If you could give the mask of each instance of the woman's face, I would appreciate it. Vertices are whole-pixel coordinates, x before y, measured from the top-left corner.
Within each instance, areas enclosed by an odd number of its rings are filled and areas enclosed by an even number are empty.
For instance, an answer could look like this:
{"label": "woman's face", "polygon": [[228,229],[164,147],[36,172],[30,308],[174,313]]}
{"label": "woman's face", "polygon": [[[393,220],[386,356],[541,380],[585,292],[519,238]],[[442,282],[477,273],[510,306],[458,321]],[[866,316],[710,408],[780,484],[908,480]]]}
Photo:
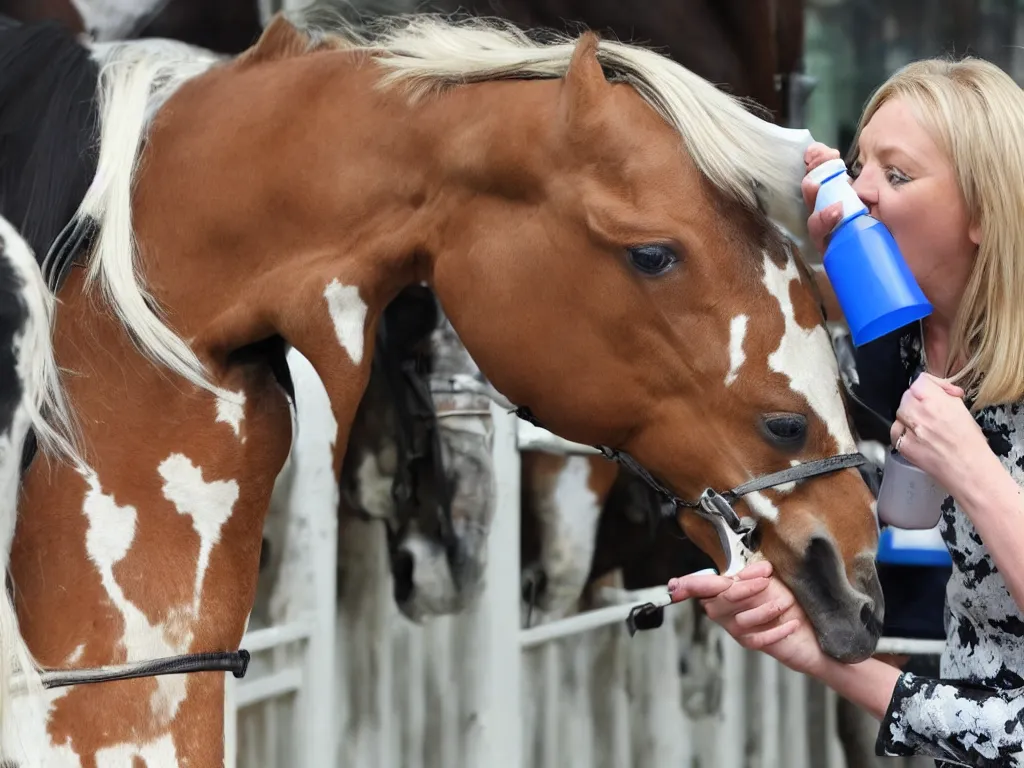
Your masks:
{"label": "woman's face", "polygon": [[849,168],[854,188],[873,216],[888,227],[921,288],[938,312],[952,319],[970,273],[980,236],[980,228],[973,226],[965,203],[959,189],[952,163],[918,121],[904,101],[894,98],[884,102],[861,131],[856,162]]}

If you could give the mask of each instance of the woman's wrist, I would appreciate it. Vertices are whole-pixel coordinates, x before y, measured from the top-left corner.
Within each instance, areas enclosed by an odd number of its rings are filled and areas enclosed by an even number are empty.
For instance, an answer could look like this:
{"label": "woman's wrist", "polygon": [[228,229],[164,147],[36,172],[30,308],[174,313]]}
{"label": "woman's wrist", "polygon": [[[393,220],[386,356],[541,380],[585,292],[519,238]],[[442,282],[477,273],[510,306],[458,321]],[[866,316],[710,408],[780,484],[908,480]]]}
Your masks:
{"label": "woman's wrist", "polygon": [[842,663],[823,654],[821,660],[808,673],[840,695],[864,709],[876,719],[880,721],[885,717],[901,672],[898,668],[874,658],[852,664]]}

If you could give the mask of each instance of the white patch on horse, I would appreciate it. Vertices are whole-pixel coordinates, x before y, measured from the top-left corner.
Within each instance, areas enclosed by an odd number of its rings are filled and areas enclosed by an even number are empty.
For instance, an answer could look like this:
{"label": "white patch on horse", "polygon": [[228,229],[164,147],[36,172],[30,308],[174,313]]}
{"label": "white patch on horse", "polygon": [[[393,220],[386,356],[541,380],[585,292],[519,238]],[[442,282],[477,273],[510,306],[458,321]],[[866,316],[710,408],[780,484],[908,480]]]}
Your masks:
{"label": "white patch on horse", "polygon": [[[787,494],[795,490],[796,484],[795,480],[789,482],[780,484],[774,487],[775,491],[782,494]],[[790,463],[791,467],[799,466],[802,462],[797,459],[793,459]]]}
{"label": "white patch on horse", "polygon": [[232,429],[236,436],[243,444],[246,438],[241,435],[241,425],[244,418],[246,398],[243,391],[234,392],[227,390],[219,390],[216,406],[217,412],[216,421],[228,424]]}
{"label": "white patch on horse", "polygon": [[[115,566],[126,557],[134,540],[138,511],[132,506],[119,506],[112,496],[103,493],[99,480],[94,471],[90,470],[82,473],[89,487],[84,499],[83,510],[89,524],[86,536],[87,554],[99,573],[102,585],[112,606],[122,615],[124,630],[120,643],[125,653],[125,662],[133,662],[186,654],[191,643],[191,632],[175,632],[173,639],[163,625],[152,625],[144,613],[127,599],[113,572]],[[157,689],[151,697],[150,704],[154,719],[165,724],[172,721],[186,696],[186,679],[184,675],[166,675],[157,677]]]}
{"label": "white patch on horse", "polygon": [[769,292],[779,303],[784,320],[784,330],[777,349],[767,357],[769,369],[788,376],[791,389],[804,397],[812,410],[821,418],[841,453],[855,452],[856,448],[848,423],[839,389],[839,370],[827,330],[819,324],[810,329],[803,328],[796,320],[790,293],[791,284],[800,279],[795,263],[790,258],[782,269],[776,266],[767,251],[764,255],[764,284]]}
{"label": "white patch on horse", "polygon": [[238,484],[235,480],[206,482],[203,478],[202,470],[194,465],[191,460],[178,452],[170,456],[160,464],[158,471],[164,481],[163,492],[165,497],[176,506],[178,513],[191,516],[194,529],[201,539],[196,568],[193,609],[194,613],[198,615],[203,584],[211,553],[220,540],[221,530],[224,524],[230,517],[239,494]]}
{"label": "white patch on horse", "polygon": [[390,520],[394,518],[396,513],[394,497],[392,496],[393,472],[385,471],[381,466],[380,457],[373,451],[366,449],[357,467],[357,495],[358,503],[363,512],[375,519]]}
{"label": "white patch on horse", "polygon": [[546,600],[548,612],[556,614],[570,609],[579,598],[590,570],[601,507],[600,500],[589,484],[591,469],[587,456],[567,456],[565,467],[558,475],[552,493],[538,503],[538,515],[541,528],[541,560],[547,580]]}
{"label": "white patch on horse", "polygon": [[412,556],[414,565],[412,577],[413,592],[408,603],[402,607],[404,613],[414,620],[419,620],[426,615],[439,615],[451,613],[457,609],[458,589],[454,582],[446,551],[436,540],[428,538],[415,528],[414,522],[412,532],[405,537],[399,548]]}
{"label": "white patch on horse", "polygon": [[771,522],[777,522],[779,518],[779,511],[777,506],[764,495],[760,492],[753,492],[748,494],[744,497],[750,509],[755,516]]}
{"label": "white patch on horse", "polygon": [[15,695],[11,703],[11,717],[5,724],[3,743],[4,747],[0,765],[23,766],[44,766],[56,768],[81,768],[81,759],[72,745],[64,741],[55,744],[49,729],[49,721],[59,700],[70,694],[78,686],[69,686],[43,691],[42,696]]}
{"label": "white patch on horse", "polygon": [[179,765],[173,738],[169,733],[159,738],[143,744],[130,744],[124,743],[98,750],[95,755],[95,762],[96,768],[131,768],[136,760],[140,759],[147,766],[154,768]]}
{"label": "white patch on horse", "polygon": [[75,664],[80,661],[84,654],[86,646],[83,642],[77,646],[64,660],[64,666],[70,666]]}
{"label": "white patch on horse", "polygon": [[736,381],[739,371],[745,360],[745,355],[743,349],[748,320],[747,315],[742,314],[731,319],[730,330],[729,353],[730,367],[725,379],[725,385],[729,386]]}
{"label": "white patch on horse", "polygon": [[335,278],[325,287],[324,294],[338,341],[356,365],[361,363],[363,354],[365,325],[367,306],[359,296],[358,286],[344,286]]}

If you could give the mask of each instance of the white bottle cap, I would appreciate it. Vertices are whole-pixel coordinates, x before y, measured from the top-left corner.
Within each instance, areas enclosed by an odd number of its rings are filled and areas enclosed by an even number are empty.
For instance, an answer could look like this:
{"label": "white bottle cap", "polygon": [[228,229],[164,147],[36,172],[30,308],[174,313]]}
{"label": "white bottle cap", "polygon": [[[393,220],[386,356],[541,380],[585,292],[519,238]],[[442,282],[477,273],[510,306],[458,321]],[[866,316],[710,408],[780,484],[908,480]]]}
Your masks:
{"label": "white bottle cap", "polygon": [[847,173],[847,168],[845,162],[839,158],[828,161],[812,170],[807,174],[809,178],[820,186],[815,203],[814,211],[817,212],[837,202],[842,202],[842,216],[838,224],[868,210],[851,186],[851,180]]}

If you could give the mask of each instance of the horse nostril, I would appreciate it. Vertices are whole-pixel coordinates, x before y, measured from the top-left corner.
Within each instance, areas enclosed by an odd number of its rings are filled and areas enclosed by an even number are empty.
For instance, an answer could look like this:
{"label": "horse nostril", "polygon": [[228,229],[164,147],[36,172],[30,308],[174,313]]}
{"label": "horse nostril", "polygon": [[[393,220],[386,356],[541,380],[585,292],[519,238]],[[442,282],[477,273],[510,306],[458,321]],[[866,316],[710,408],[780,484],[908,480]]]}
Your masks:
{"label": "horse nostril", "polygon": [[401,604],[406,602],[412,597],[414,590],[414,584],[413,579],[415,567],[415,559],[413,554],[403,547],[395,553],[392,560],[392,569],[394,584],[394,596],[397,603]]}
{"label": "horse nostril", "polygon": [[860,619],[865,628],[874,635],[880,635],[882,631],[882,622],[876,614],[875,605],[873,601],[868,601],[863,604],[860,613]]}

